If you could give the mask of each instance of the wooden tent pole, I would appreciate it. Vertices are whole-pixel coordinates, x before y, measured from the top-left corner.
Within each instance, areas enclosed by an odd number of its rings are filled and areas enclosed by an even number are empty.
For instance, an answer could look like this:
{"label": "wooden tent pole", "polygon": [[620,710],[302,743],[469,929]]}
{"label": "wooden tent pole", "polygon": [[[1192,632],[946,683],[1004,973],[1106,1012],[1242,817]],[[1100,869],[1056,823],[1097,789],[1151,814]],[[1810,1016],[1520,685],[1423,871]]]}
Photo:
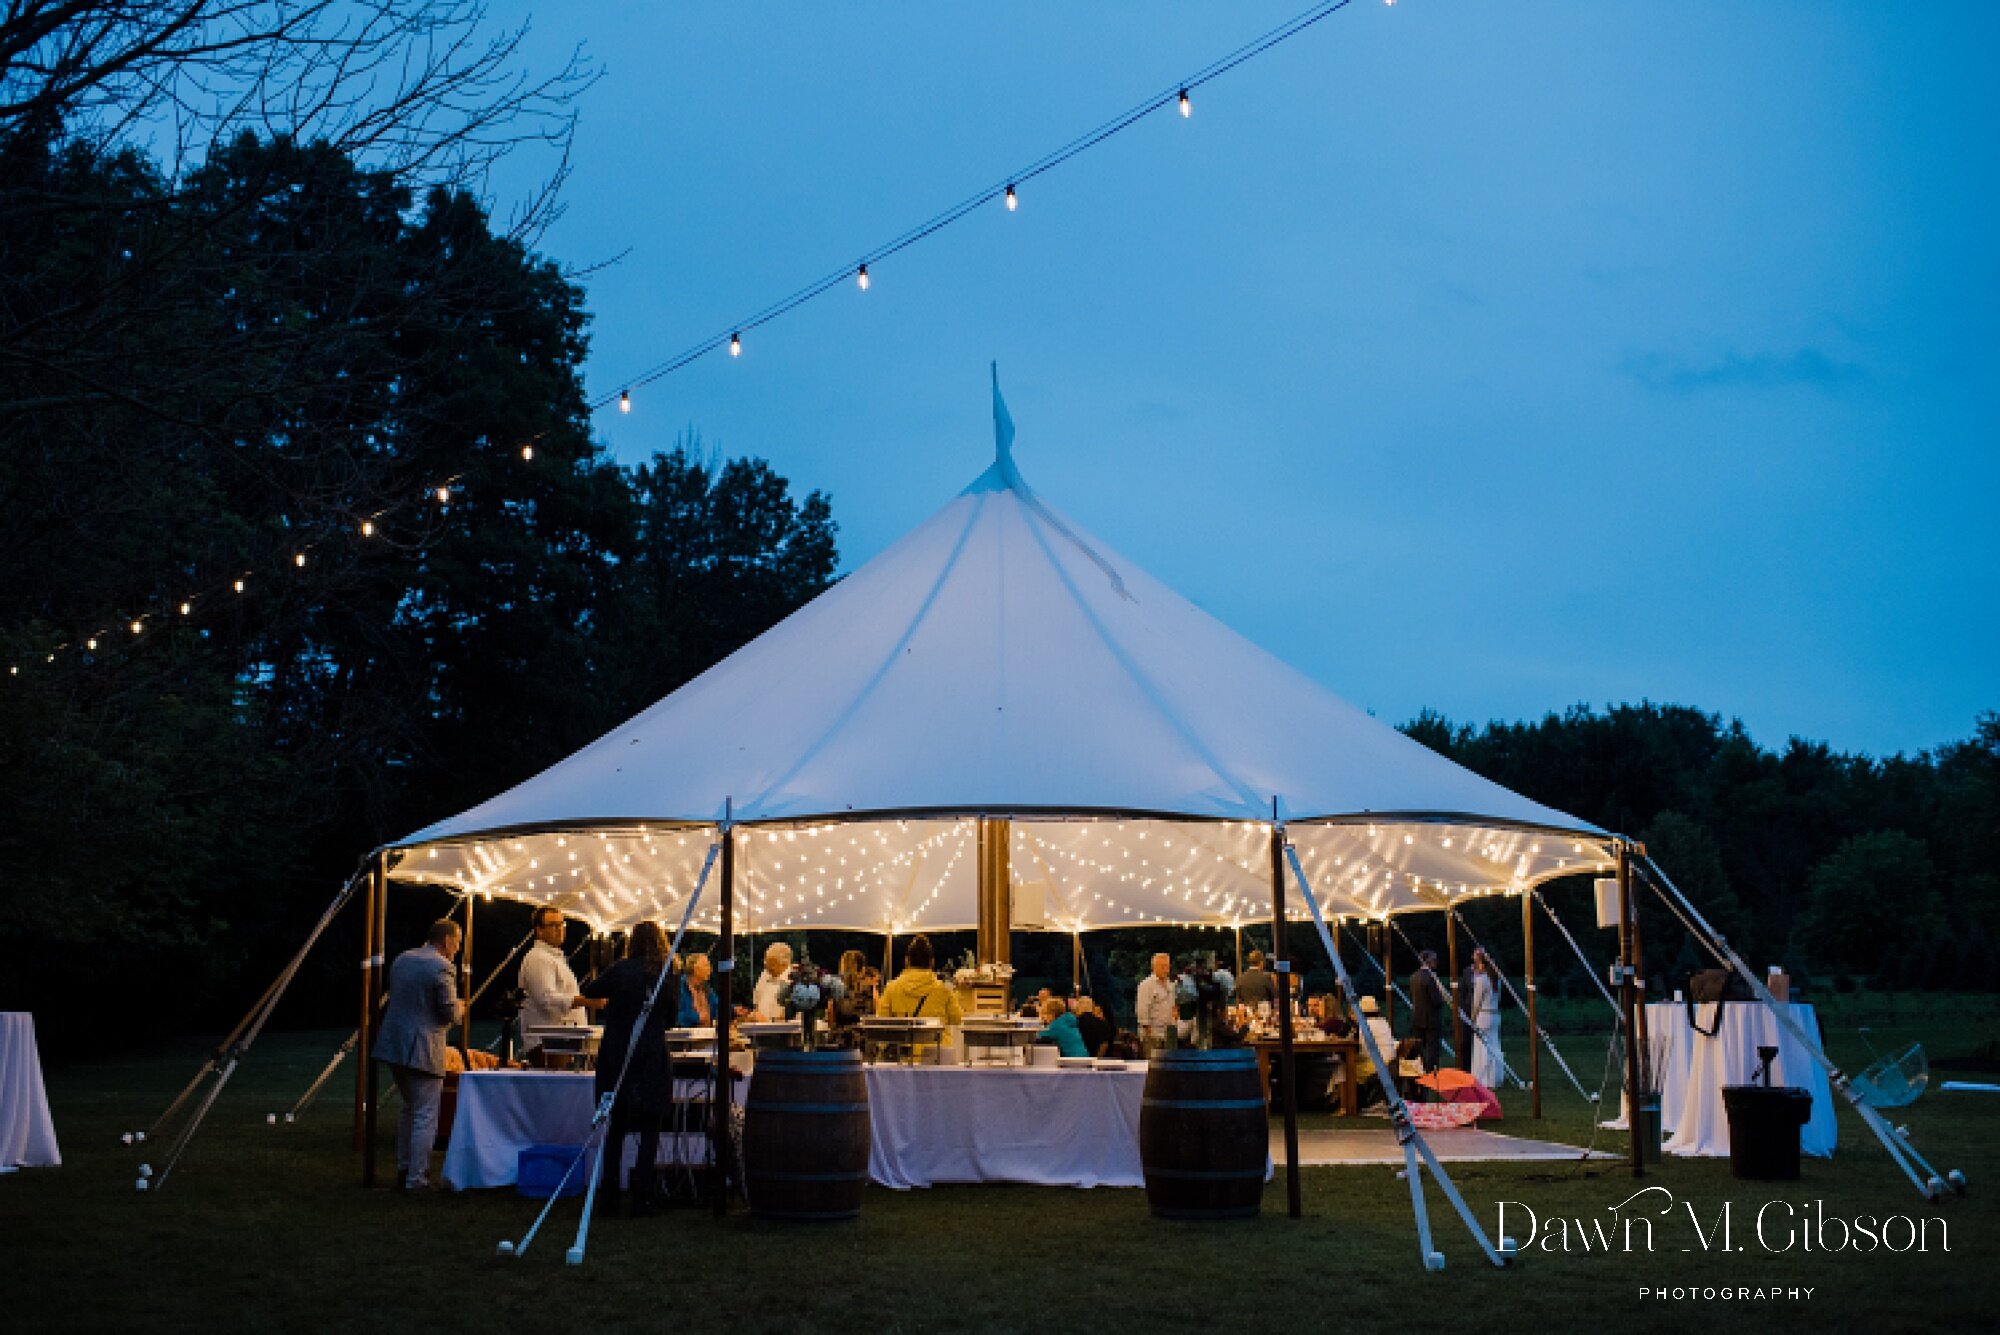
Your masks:
{"label": "wooden tent pole", "polygon": [[1073,954],[1072,961],[1072,994],[1079,994],[1082,989],[1081,979],[1082,973],[1082,954],[1080,933],[1073,930],[1072,935]]}
{"label": "wooden tent pole", "polygon": [[[1383,974],[1382,997],[1383,1015],[1393,1035],[1395,1018],[1395,987],[1393,971],[1393,936],[1385,919],[1375,926],[1381,940],[1382,970]],[[1362,1023],[1362,1017],[1355,1016],[1356,1025]]]}
{"label": "wooden tent pole", "polygon": [[379,1033],[381,1000],[386,983],[386,927],[388,884],[387,851],[377,851],[372,877],[369,907],[372,923],[363,1024],[362,1063],[364,1087],[363,1124],[363,1186],[370,1189],[375,1185],[378,1142],[377,1130],[380,1100],[379,1064],[374,1058],[374,1038]]}
{"label": "wooden tent pole", "polygon": [[1644,1148],[1640,1131],[1640,1051],[1636,1012],[1637,998],[1632,951],[1632,910],[1630,854],[1625,842],[1617,843],[1616,871],[1619,905],[1620,1000],[1626,1041],[1625,1080],[1625,1104],[1630,1146],[1630,1165],[1633,1177],[1644,1176]]}
{"label": "wooden tent pole", "polygon": [[466,1014],[460,1025],[460,1049],[463,1069],[468,1072],[472,1069],[470,1055],[470,1040],[472,981],[472,957],[474,942],[474,893],[467,891],[465,897],[465,917],[458,975],[458,997],[466,1005]]}
{"label": "wooden tent pole", "polygon": [[[360,963],[360,1012],[357,1023],[357,1042],[358,1058],[354,1099],[352,1137],[353,1148],[360,1151],[366,1144],[367,1111],[369,1100],[369,1077],[373,1062],[373,1029],[371,1024],[373,989],[372,971],[380,948],[375,938],[377,883],[379,865],[371,865],[367,873],[367,887],[363,897],[363,957]],[[372,1171],[364,1164],[364,1175]]]}
{"label": "wooden tent pole", "polygon": [[1243,968],[1242,930],[1240,922],[1234,927],[1236,971],[1236,976],[1241,979]]}
{"label": "wooden tent pole", "polygon": [[1448,909],[1446,921],[1450,982],[1449,993],[1453,1009],[1452,1026],[1457,1061],[1467,1070],[1471,1070],[1471,1054],[1463,1018],[1463,1009],[1460,996],[1460,965],[1455,916]]}
{"label": "wooden tent pole", "polygon": [[1302,1216],[1302,1186],[1298,1164],[1299,1154],[1291,986],[1291,963],[1286,941],[1285,875],[1282,828],[1277,824],[1275,801],[1270,839],[1273,909],[1273,971],[1276,977],[1280,1028],[1279,1073],[1284,1123],[1288,1212],[1293,1219]]}
{"label": "wooden tent pole", "polygon": [[1538,1037],[1541,1033],[1537,1016],[1537,992],[1532,898],[1524,891],[1521,897],[1524,955],[1524,978],[1526,995],[1532,1116],[1537,1119],[1543,1118],[1542,1095],[1543,1091],[1540,1070]]}
{"label": "wooden tent pole", "polygon": [[720,876],[722,894],[715,973],[721,978],[716,1020],[717,1035],[715,1084],[709,1111],[713,1163],[711,1178],[713,1212],[718,1218],[726,1214],[728,1171],[731,1154],[731,1114],[733,1095],[729,1060],[734,1011],[735,928],[734,924],[735,838],[733,823],[733,799],[725,799],[725,817],[721,827]]}

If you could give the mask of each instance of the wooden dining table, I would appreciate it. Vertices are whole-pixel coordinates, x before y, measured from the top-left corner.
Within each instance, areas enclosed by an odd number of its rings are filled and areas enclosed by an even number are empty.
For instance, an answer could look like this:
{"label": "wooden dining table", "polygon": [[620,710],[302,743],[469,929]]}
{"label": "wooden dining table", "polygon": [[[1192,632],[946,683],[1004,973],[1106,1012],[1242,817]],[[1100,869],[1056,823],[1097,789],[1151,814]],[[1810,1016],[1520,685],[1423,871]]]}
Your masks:
{"label": "wooden dining table", "polygon": [[[1341,1058],[1342,1075],[1340,1096],[1343,1115],[1352,1117],[1358,1114],[1359,1096],[1356,1074],[1360,1045],[1358,1039],[1321,1036],[1307,1037],[1295,1035],[1292,1046],[1295,1057],[1306,1055],[1327,1055]],[[1270,1090],[1269,1071],[1272,1055],[1282,1049],[1281,1039],[1274,1037],[1249,1039],[1250,1046],[1255,1050],[1259,1069],[1260,1089]],[[1296,1065],[1291,1077],[1296,1080]]]}

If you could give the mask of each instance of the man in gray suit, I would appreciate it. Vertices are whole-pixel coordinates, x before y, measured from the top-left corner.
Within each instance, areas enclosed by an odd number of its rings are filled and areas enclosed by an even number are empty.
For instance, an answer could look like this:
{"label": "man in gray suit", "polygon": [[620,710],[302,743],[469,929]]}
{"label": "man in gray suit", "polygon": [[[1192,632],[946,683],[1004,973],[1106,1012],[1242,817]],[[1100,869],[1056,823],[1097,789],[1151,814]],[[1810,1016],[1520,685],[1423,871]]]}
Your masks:
{"label": "man in gray suit", "polygon": [[1427,1073],[1437,1070],[1439,1064],[1443,1021],[1449,1002],[1436,971],[1438,961],[1435,951],[1425,950],[1419,953],[1420,967],[1410,976],[1409,995],[1411,1010],[1411,1037],[1420,1043],[1423,1064]]}
{"label": "man in gray suit", "polygon": [[460,947],[460,928],[450,920],[440,920],[430,927],[427,945],[400,953],[389,968],[387,1005],[374,1054],[388,1065],[403,1103],[396,1136],[399,1189],[417,1189],[427,1186],[446,1067],[446,1032],[465,1017],[464,1004],[457,999],[453,961]]}

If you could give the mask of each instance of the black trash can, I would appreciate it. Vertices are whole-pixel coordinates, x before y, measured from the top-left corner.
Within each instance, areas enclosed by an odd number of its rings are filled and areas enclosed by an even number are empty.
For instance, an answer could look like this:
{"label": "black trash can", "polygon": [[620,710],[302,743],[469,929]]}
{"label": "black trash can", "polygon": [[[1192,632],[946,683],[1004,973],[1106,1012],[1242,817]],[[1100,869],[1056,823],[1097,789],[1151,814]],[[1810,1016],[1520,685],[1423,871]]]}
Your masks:
{"label": "black trash can", "polygon": [[1724,1103],[1730,1129],[1732,1171],[1734,1178],[1752,1180],[1799,1180],[1801,1131],[1811,1112],[1811,1094],[1802,1088],[1736,1085],[1723,1088]]}

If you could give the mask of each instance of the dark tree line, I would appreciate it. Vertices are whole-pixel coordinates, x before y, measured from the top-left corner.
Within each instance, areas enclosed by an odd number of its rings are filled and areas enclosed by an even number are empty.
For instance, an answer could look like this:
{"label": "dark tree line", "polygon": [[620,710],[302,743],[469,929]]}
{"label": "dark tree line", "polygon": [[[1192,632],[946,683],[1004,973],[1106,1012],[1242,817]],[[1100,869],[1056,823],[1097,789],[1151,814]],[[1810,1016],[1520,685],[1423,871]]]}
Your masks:
{"label": "dark tree line", "polygon": [[[673,689],[825,587],[836,570],[835,527],[824,496],[798,497],[761,461],[723,458],[691,438],[636,469],[616,466],[593,440],[580,378],[587,320],[575,284],[493,223],[473,193],[363,164],[337,144],[239,133],[175,176],[138,149],[0,117],[0,672],[0,1008],[33,1007],[55,1031],[189,1025],[246,1003],[365,851],[522,779]],[[351,946],[336,943],[301,988],[345,997]]]}
{"label": "dark tree line", "polygon": [[[1871,985],[1894,988],[2000,988],[2000,885],[1991,854],[2000,838],[2000,713],[1982,714],[1970,739],[1916,755],[1877,759],[1795,739],[1776,751],[1757,746],[1740,723],[1689,708],[1645,703],[1596,711],[1582,706],[1535,722],[1468,727],[1427,712],[1403,728],[1409,735],[1488,778],[1601,826],[1642,840],[1655,860],[1756,967],[1778,962],[1822,986]],[[1642,929],[1649,965],[1676,977],[1707,962],[1666,909],[1651,894],[1641,893]],[[1572,926],[1592,922],[1587,882],[1557,882],[1548,893]],[[1475,931],[1496,931],[1517,951],[1518,911],[1475,904]],[[1550,960],[1561,943],[1537,941],[1541,958]]]}

